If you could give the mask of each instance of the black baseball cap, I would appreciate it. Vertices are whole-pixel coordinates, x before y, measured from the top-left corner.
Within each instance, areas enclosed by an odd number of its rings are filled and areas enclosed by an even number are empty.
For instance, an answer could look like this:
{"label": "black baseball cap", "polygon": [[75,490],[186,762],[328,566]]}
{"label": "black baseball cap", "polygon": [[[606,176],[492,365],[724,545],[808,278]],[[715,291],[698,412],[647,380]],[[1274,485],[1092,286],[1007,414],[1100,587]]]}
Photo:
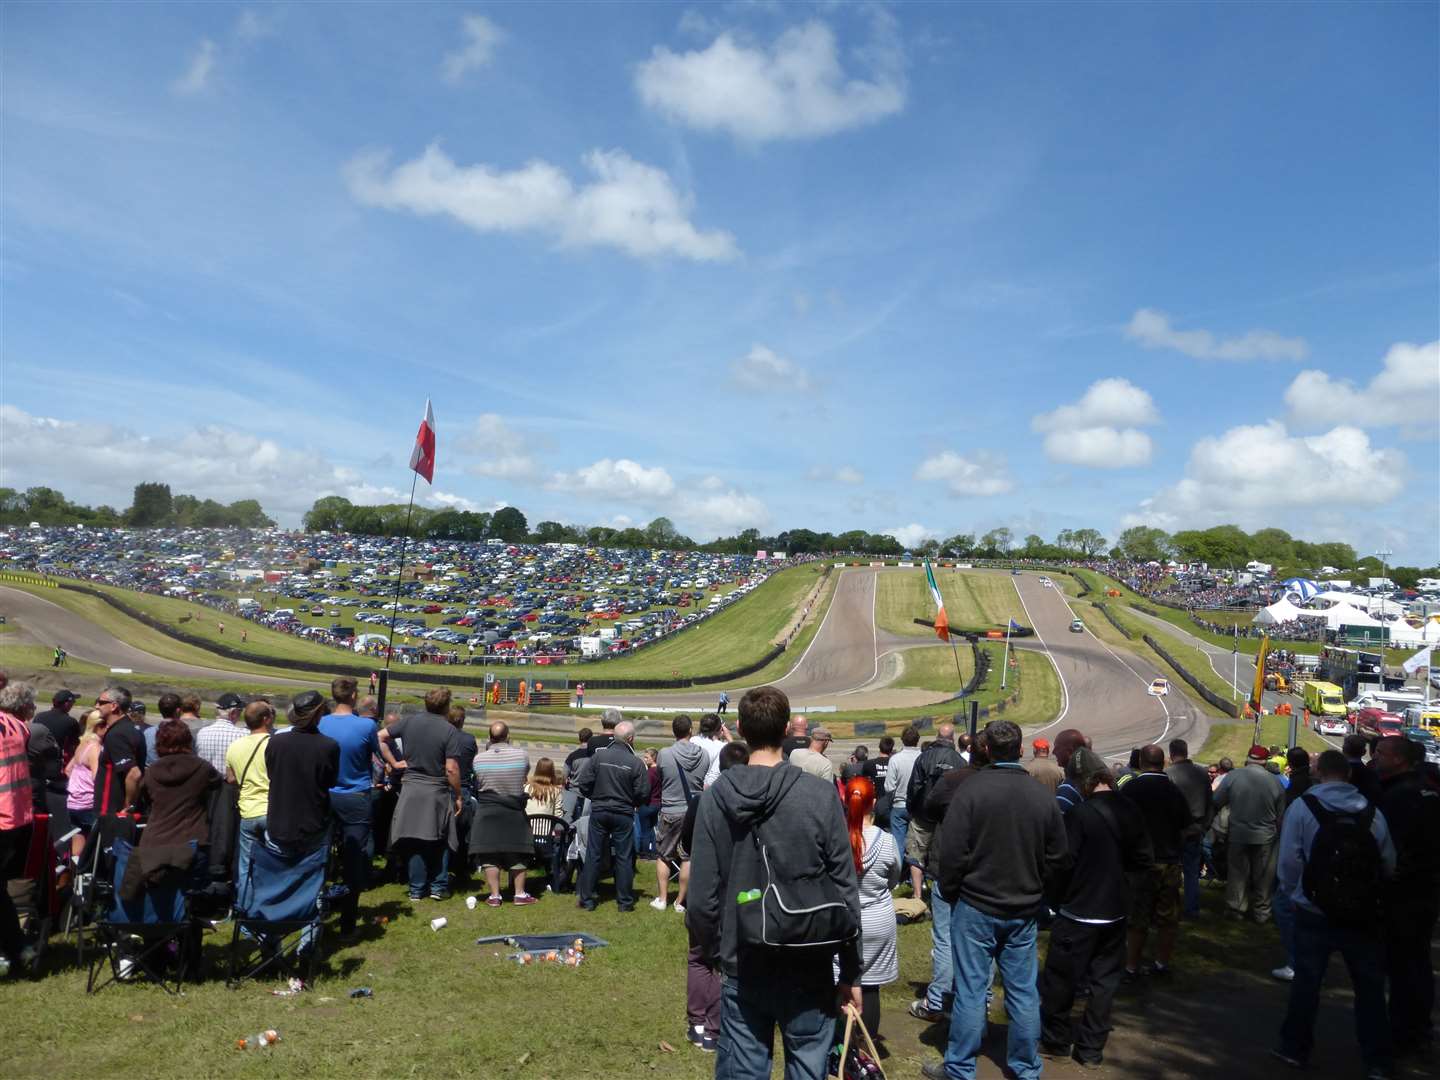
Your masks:
{"label": "black baseball cap", "polygon": [[219,697],[217,704],[220,709],[229,710],[243,707],[246,703],[245,699],[233,692],[226,692]]}
{"label": "black baseball cap", "polygon": [[130,705],[128,711],[129,715],[138,715],[142,716],[146,714],[147,708],[143,701],[135,700]]}
{"label": "black baseball cap", "polygon": [[289,719],[294,723],[308,724],[327,713],[327,700],[325,696],[314,690],[308,690],[300,693],[293,698],[288,711]]}
{"label": "black baseball cap", "polygon": [[77,700],[77,695],[72,691],[68,689],[61,689],[54,694],[52,698],[52,704],[57,707],[62,707],[71,703]]}

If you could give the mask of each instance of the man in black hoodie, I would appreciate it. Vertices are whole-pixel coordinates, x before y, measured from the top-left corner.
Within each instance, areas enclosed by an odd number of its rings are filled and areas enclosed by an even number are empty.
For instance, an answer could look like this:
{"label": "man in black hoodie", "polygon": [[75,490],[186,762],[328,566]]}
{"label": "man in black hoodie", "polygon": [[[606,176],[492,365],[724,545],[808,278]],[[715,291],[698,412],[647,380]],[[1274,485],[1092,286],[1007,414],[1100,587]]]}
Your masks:
{"label": "man in black hoodie", "polygon": [[[1058,915],[1051,927],[1046,965],[1040,980],[1043,1056],[1054,1058],[1072,1057],[1084,1067],[1099,1066],[1110,1028],[1111,1005],[1120,982],[1126,944],[1129,875],[1147,873],[1153,864],[1150,835],[1138,804],[1117,794],[1113,777],[1098,755],[1083,746],[1074,752],[1072,774],[1084,799],[1065,817],[1072,871],[1055,882],[1051,892]],[[1079,985],[1090,989],[1084,1014],[1078,1025],[1072,1025],[1071,1013]]]}
{"label": "man in black hoodie", "polygon": [[[838,1001],[860,1007],[859,893],[853,855],[835,788],[783,761],[782,744],[790,714],[788,698],[773,686],[748,691],[739,704],[739,734],[751,749],[749,764],[728,769],[702,794],[694,834],[687,926],[700,949],[717,960],[724,977],[716,1075],[735,1080],[768,1080],[771,1074],[775,1025],[782,1029],[787,1077],[824,1079],[838,1009],[833,963],[839,953]],[[753,922],[743,918],[742,905],[753,904],[762,914],[772,899],[767,880],[780,889],[804,880],[831,902],[844,903],[856,932],[840,945],[768,945],[752,940]]]}
{"label": "man in black hoodie", "polygon": [[1064,869],[1069,860],[1065,825],[1053,793],[1033,781],[1020,763],[1022,732],[1012,721],[989,722],[984,733],[991,763],[960,785],[945,813],[945,825],[940,840],[938,889],[952,907],[951,941],[955,957],[955,996],[944,1062],[925,1064],[922,1074],[935,1080],[973,1075],[986,1028],[986,996],[995,963],[999,963],[1009,1021],[1007,1065],[1022,1080],[1039,1078],[1040,1005],[1036,987],[1037,916],[1043,905],[1046,883]]}

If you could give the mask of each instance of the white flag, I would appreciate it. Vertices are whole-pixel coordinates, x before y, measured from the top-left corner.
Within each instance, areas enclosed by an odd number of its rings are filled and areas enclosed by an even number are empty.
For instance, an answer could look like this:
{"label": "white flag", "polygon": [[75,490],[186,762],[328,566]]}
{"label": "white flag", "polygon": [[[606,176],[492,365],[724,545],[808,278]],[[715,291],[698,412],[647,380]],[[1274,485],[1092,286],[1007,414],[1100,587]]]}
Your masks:
{"label": "white flag", "polygon": [[1402,667],[1407,675],[1414,675],[1421,667],[1430,667],[1430,656],[1433,646],[1427,644],[1409,658],[1403,662]]}

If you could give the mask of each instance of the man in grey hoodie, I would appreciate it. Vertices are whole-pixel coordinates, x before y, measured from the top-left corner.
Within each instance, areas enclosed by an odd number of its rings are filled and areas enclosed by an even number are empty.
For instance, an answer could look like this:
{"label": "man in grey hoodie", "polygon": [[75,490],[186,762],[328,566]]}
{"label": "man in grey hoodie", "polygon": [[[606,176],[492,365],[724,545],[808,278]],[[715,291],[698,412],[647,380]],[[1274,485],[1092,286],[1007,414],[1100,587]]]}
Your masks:
{"label": "man in grey hoodie", "polygon": [[689,875],[688,853],[681,851],[680,838],[689,804],[700,796],[710,759],[703,749],[691,742],[692,721],[688,715],[680,714],[672,720],[673,744],[660,750],[656,763],[661,777],[661,806],[656,829],[658,856],[656,861],[657,893],[650,906],[659,911],[665,910],[668,900],[668,887],[672,862],[678,863],[678,888],[674,909],[683,914]]}
{"label": "man in grey hoodie", "polygon": [[1295,908],[1293,977],[1288,1005],[1274,1057],[1298,1069],[1306,1065],[1313,1047],[1314,1029],[1321,988],[1332,951],[1341,953],[1353,984],[1355,1025],[1368,1080],[1383,1080],[1391,1075],[1393,1051],[1385,997],[1385,973],[1378,887],[1375,891],[1375,916],[1352,923],[1340,922],[1322,910],[1308,887],[1307,866],[1318,862],[1315,847],[1322,831],[1321,816],[1359,824],[1366,822],[1378,848],[1381,876],[1387,880],[1395,875],[1396,853],[1385,818],[1349,780],[1352,767],[1340,751],[1323,751],[1313,769],[1316,783],[1286,812],[1279,847],[1278,888],[1292,899]]}
{"label": "man in grey hoodie", "polygon": [[[781,1028],[785,1054],[785,1076],[791,1080],[825,1080],[838,1002],[860,1007],[858,933],[844,945],[803,947],[748,944],[740,932],[741,904],[753,901],[752,892],[735,886],[766,880],[765,862],[791,880],[828,879],[829,892],[843,898],[855,927],[859,927],[860,911],[856,871],[839,800],[832,786],[784,762],[781,747],[790,714],[787,696],[772,686],[749,690],[739,704],[739,734],[751,749],[749,764],[728,769],[702,794],[692,855],[687,926],[706,955],[716,957],[724,978],[716,1076],[734,1080],[768,1080],[771,1074],[775,1025]],[[832,964],[839,953],[838,1001]]]}

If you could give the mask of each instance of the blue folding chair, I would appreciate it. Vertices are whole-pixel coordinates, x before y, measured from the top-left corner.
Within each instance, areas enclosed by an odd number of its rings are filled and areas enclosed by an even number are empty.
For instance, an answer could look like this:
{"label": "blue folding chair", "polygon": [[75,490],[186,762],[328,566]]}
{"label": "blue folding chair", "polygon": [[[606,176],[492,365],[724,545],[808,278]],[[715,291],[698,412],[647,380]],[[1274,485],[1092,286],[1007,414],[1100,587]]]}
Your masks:
{"label": "blue folding chair", "polygon": [[[138,898],[126,901],[121,895],[121,886],[134,849],[129,840],[115,838],[110,849],[114,867],[108,910],[95,926],[97,948],[90,961],[86,993],[93,993],[116,981],[147,980],[155,983],[171,994],[178,994],[193,965],[198,963],[199,928],[191,918],[186,890],[188,875],[177,871],[160,884],[146,886]],[[100,972],[108,966],[109,974],[101,979]]]}
{"label": "blue folding chair", "polygon": [[304,967],[306,984],[313,982],[323,935],[323,921],[329,902],[346,891],[323,891],[329,847],[328,843],[299,856],[277,850],[266,843],[257,843],[252,850],[247,879],[239,890],[242,903],[236,905],[227,984],[232,987],[269,973],[278,975],[293,967]]}

